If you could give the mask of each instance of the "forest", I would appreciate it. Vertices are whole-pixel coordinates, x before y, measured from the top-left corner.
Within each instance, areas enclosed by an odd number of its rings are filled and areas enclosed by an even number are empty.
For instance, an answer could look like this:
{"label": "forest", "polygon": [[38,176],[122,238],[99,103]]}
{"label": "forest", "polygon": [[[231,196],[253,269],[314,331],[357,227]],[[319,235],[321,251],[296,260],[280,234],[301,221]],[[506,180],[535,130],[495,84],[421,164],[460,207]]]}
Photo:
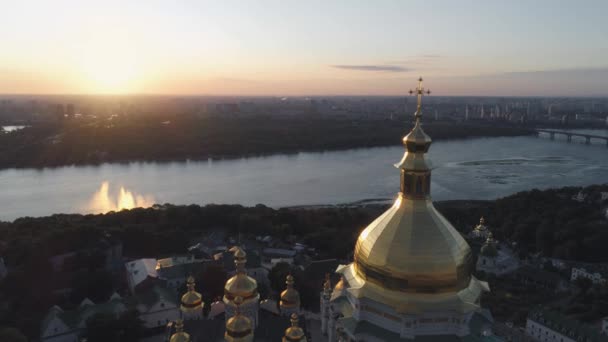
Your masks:
{"label": "forest", "polygon": [[[268,116],[244,117],[200,117],[189,114],[114,117],[89,121],[75,119],[58,122],[41,123],[6,134],[0,134],[0,168],[47,167],[70,165],[99,164],[105,162],[151,161],[175,161],[216,159],[263,155],[277,153],[294,153],[302,151],[318,151],[380,146],[398,145],[411,126],[396,120],[368,120],[314,116],[304,118]],[[425,124],[426,132],[437,140],[492,136],[509,136],[530,134],[531,130],[512,126],[495,126],[472,123],[437,122]]]}

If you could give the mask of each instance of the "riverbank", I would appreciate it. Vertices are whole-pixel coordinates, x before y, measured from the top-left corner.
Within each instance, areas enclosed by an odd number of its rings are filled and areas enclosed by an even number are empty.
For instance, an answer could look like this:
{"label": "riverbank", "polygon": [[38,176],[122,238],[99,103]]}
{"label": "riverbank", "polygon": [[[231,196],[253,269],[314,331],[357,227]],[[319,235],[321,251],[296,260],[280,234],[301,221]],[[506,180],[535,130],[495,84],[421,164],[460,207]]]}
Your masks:
{"label": "riverbank", "polygon": [[[35,168],[77,165],[98,165],[102,163],[123,163],[135,161],[160,162],[195,160],[211,160],[263,156],[273,154],[341,150],[356,148],[398,145],[410,127],[397,120],[363,120],[340,118],[279,118],[275,117],[237,118],[197,118],[186,116],[165,120],[153,117],[117,119],[111,122],[103,121],[84,122],[74,121],[61,124],[41,124],[0,136],[0,169],[13,168]],[[431,122],[425,124],[425,130],[435,140],[462,139],[477,137],[520,136],[532,134],[532,130],[516,126],[475,123]]]}

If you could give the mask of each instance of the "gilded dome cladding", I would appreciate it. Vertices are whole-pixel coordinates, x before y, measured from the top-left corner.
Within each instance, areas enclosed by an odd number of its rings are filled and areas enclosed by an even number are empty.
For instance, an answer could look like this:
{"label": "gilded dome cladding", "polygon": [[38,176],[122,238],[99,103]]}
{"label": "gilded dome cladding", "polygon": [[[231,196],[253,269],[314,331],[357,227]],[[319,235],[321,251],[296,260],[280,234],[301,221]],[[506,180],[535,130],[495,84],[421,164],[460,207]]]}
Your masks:
{"label": "gilded dome cladding", "polygon": [[358,275],[370,281],[382,284],[387,288],[407,292],[436,292],[460,290],[468,286],[470,280],[472,263],[471,252],[467,243],[448,221],[436,210],[430,200],[409,200],[400,196],[393,206],[373,222],[360,234],[355,247],[355,268]]}

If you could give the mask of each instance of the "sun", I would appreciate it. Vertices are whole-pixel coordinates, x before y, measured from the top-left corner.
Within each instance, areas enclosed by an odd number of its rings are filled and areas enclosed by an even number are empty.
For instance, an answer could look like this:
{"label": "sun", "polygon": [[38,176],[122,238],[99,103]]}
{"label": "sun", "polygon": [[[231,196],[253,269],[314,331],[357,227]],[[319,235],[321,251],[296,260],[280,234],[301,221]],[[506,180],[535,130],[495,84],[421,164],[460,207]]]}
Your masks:
{"label": "sun", "polygon": [[82,63],[87,86],[91,92],[98,93],[125,93],[134,91],[138,74],[136,61],[129,56],[116,51],[115,53],[110,53],[106,52],[88,56]]}

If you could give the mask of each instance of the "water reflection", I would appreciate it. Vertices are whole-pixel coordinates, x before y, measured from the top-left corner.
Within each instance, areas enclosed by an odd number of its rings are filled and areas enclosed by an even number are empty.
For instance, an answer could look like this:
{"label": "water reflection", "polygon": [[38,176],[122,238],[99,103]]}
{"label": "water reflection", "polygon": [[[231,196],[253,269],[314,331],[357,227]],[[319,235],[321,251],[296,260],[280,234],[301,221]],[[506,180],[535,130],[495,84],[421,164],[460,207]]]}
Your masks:
{"label": "water reflection", "polygon": [[87,208],[87,211],[97,213],[103,213],[111,211],[118,211],[124,209],[130,209],[138,207],[150,207],[155,203],[154,196],[137,194],[121,186],[117,193],[110,193],[110,185],[108,181],[104,181],[99,188],[93,195]]}

